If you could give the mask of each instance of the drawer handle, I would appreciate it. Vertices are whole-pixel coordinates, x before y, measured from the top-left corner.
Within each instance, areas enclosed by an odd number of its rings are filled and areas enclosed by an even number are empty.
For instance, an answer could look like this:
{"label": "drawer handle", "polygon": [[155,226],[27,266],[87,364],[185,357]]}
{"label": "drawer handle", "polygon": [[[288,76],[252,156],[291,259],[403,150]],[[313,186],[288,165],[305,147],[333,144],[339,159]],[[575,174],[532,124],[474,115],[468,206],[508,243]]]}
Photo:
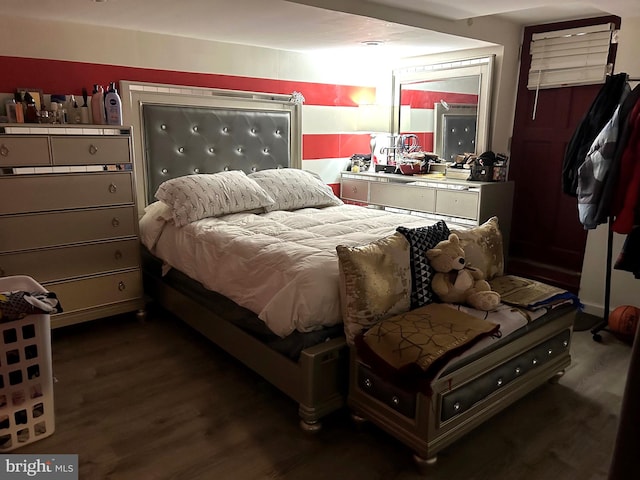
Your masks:
{"label": "drawer handle", "polygon": [[353,186],[352,189],[352,193],[357,193],[357,187]]}
{"label": "drawer handle", "polygon": [[116,193],[117,191],[117,186],[113,183],[111,183],[108,188],[109,192],[112,193]]}
{"label": "drawer handle", "polygon": [[120,250],[116,250],[114,256],[116,260],[120,260],[123,256],[121,251]]}
{"label": "drawer handle", "polygon": [[126,285],[125,285],[124,281],[119,281],[118,286],[118,290],[120,291],[124,291],[126,289]]}
{"label": "drawer handle", "polygon": [[89,148],[89,152],[91,155],[95,155],[98,151],[98,149],[95,145],[91,144]]}
{"label": "drawer handle", "polygon": [[0,147],[0,155],[4,157],[7,157],[9,153],[9,150],[3,143]]}
{"label": "drawer handle", "polygon": [[120,224],[120,222],[118,218],[114,217],[112,220],[112,226],[114,227],[118,227]]}

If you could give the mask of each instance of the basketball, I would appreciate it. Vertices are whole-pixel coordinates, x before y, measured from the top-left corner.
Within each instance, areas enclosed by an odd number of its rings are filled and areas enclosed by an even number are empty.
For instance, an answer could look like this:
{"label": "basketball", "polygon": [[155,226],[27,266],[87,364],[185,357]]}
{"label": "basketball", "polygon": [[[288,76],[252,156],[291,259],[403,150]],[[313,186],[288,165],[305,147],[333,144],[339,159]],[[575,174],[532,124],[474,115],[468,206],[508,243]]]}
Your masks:
{"label": "basketball", "polygon": [[640,309],[634,306],[627,305],[617,306],[610,314],[608,321],[608,326],[611,331],[628,339],[633,339],[638,324],[640,320]]}

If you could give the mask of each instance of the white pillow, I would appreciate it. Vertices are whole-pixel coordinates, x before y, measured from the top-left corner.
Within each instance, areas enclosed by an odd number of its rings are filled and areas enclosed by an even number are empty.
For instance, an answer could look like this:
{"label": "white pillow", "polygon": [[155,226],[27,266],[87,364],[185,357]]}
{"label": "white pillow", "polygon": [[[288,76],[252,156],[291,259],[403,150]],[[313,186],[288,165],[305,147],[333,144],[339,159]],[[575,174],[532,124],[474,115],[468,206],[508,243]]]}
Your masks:
{"label": "white pillow", "polygon": [[175,224],[180,227],[204,218],[221,216],[226,214],[259,209],[272,205],[274,201],[265,190],[253,180],[249,178],[241,171],[226,171],[214,174],[203,174],[183,176],[166,181],[159,186],[154,197],[170,206]]}
{"label": "white pillow", "polygon": [[343,204],[330,187],[321,181],[319,177],[307,171],[291,168],[271,169],[259,171],[249,174],[249,177],[253,179],[274,199],[275,203],[266,207],[266,211],[283,210],[293,210],[310,207],[320,207]]}
{"label": "white pillow", "polygon": [[156,201],[145,207],[143,217],[139,219],[140,241],[151,251],[153,251],[166,223],[172,221],[173,219],[170,207],[161,201]]}

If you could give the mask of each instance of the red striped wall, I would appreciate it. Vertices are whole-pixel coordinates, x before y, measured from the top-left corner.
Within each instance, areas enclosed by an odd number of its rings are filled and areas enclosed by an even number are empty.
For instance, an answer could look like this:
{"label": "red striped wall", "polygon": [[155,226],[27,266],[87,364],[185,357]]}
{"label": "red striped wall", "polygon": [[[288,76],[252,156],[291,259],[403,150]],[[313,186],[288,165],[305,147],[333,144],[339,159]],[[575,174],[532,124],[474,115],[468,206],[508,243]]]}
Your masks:
{"label": "red striped wall", "polygon": [[[10,93],[19,88],[41,89],[45,94],[60,94],[80,96],[84,86],[90,94],[94,83],[106,86],[109,82],[123,80],[248,91],[286,94],[295,91],[301,92],[305,98],[305,105],[351,107],[363,102],[371,103],[377,93],[373,87],[284,80],[205,73],[199,73],[57,60],[4,56],[0,56],[0,92]],[[312,159],[325,159],[349,157],[355,153],[369,153],[369,134],[345,134],[336,132],[322,135],[303,134],[303,160]]]}
{"label": "red striped wall", "polygon": [[211,73],[200,73],[155,69],[44,59],[0,56],[0,92],[12,92],[17,88],[25,87],[42,89],[45,94],[69,94],[80,95],[83,86],[90,92],[93,84],[107,85],[109,82],[123,80],[184,85],[202,87],[285,94],[298,91],[304,94],[306,105],[343,106],[356,106],[364,98],[375,98],[375,88],[349,85],[341,85],[226,75]]}
{"label": "red striped wall", "polygon": [[405,90],[403,87],[402,94],[402,105],[409,105],[413,108],[433,109],[435,103],[439,103],[442,100],[451,104],[457,103],[468,104],[478,104],[478,94],[471,94],[447,92],[439,92],[419,90]]}

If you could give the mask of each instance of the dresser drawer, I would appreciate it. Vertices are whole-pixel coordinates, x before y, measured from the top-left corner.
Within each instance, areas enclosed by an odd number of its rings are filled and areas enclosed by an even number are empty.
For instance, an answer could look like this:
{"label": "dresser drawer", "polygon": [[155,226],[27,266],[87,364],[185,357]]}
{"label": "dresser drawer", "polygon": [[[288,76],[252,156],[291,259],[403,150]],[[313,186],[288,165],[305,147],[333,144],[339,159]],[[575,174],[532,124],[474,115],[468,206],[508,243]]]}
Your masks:
{"label": "dresser drawer", "polygon": [[122,207],[26,215],[19,215],[0,218],[0,252],[6,252],[93,241],[132,236],[136,235],[137,214],[133,206]]}
{"label": "dresser drawer", "polygon": [[369,191],[369,182],[365,181],[361,181],[349,179],[343,179],[341,182],[341,198],[344,199],[357,201],[365,203],[369,201],[368,197]]}
{"label": "dresser drawer", "polygon": [[38,137],[10,136],[0,136],[0,167],[7,167],[36,166],[51,166],[49,144],[48,136]]}
{"label": "dresser drawer", "polygon": [[99,307],[142,297],[143,293],[140,270],[125,272],[69,281],[45,283],[43,285],[46,289],[56,294],[64,311],[62,315],[75,311]]}
{"label": "dresser drawer", "polygon": [[370,199],[371,203],[393,207],[431,213],[435,210],[435,189],[427,187],[421,187],[408,185],[388,183],[372,183],[370,187]]}
{"label": "dresser drawer", "polygon": [[436,201],[436,213],[439,214],[471,219],[477,219],[478,215],[478,210],[479,194],[476,192],[453,190],[438,190]]}
{"label": "dresser drawer", "polygon": [[51,140],[53,163],[55,165],[92,165],[119,164],[130,163],[129,145],[129,141],[128,137],[93,137],[87,136],[65,137],[58,137],[52,136]]}
{"label": "dresser drawer", "polygon": [[0,255],[0,276],[27,275],[41,283],[75,277],[112,272],[118,270],[137,268],[139,264],[140,245],[138,239],[129,239],[102,243],[55,248]]}
{"label": "dresser drawer", "polygon": [[99,172],[90,174],[30,175],[17,175],[0,178],[0,214],[35,212],[53,210],[133,203],[133,191],[131,174],[127,172]]}

